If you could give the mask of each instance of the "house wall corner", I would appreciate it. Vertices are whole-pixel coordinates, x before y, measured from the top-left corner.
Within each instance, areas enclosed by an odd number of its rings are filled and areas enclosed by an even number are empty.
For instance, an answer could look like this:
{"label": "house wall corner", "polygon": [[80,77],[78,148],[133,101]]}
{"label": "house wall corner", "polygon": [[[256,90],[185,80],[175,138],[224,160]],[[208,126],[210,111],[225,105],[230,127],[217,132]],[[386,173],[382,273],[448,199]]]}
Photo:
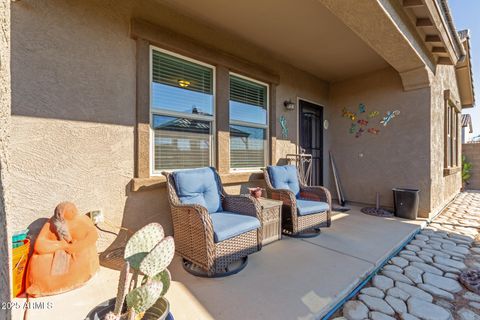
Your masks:
{"label": "house wall corner", "polygon": [[[8,229],[8,207],[9,201],[7,184],[8,182],[8,151],[7,146],[10,126],[11,104],[10,56],[10,0],[0,0],[0,302],[5,303],[9,302],[11,298],[10,292],[11,276],[11,250],[10,233]],[[11,310],[2,307],[0,310],[0,319],[11,319]]]}
{"label": "house wall corner", "polygon": [[[430,153],[431,163],[430,167],[431,183],[431,216],[435,214],[440,210],[459,193],[462,185],[461,178],[460,162],[461,146],[461,132],[459,127],[456,136],[456,143],[458,151],[458,160],[457,166],[453,165],[452,170],[445,170],[445,115],[446,101],[448,100],[458,108],[459,114],[461,113],[461,107],[457,82],[454,66],[448,65],[438,65],[430,88],[431,96],[431,107],[430,132],[431,136],[430,143]],[[446,91],[448,92],[448,97],[444,96]]]}

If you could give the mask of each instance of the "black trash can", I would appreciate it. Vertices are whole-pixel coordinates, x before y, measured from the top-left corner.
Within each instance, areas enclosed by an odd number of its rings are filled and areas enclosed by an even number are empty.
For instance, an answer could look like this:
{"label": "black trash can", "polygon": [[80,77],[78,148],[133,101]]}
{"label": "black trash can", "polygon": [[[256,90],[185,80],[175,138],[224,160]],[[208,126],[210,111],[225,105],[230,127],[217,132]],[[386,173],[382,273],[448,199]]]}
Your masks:
{"label": "black trash can", "polygon": [[417,219],[418,214],[419,200],[419,189],[397,188],[392,189],[394,198],[394,202],[395,216],[402,218],[414,220]]}

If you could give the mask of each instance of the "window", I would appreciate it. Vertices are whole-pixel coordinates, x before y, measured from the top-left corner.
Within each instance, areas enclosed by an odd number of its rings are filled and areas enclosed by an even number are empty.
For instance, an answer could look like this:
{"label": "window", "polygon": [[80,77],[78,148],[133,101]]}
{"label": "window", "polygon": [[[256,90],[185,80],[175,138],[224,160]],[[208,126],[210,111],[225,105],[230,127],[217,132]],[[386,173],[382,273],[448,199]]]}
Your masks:
{"label": "window", "polygon": [[230,125],[230,166],[232,170],[251,169],[258,169],[265,166],[267,145],[268,101],[268,86],[269,85],[234,74],[230,74],[230,99],[229,103]]}
{"label": "window", "polygon": [[459,152],[458,143],[459,121],[459,112],[450,100],[446,100],[445,121],[445,149],[444,147],[445,156],[444,158],[445,168],[454,168],[459,166]]}
{"label": "window", "polygon": [[212,130],[214,126],[214,67],[200,63],[151,47],[151,99],[150,104],[152,136],[152,170],[155,175],[164,170],[168,170],[201,167],[212,165],[213,139]]}

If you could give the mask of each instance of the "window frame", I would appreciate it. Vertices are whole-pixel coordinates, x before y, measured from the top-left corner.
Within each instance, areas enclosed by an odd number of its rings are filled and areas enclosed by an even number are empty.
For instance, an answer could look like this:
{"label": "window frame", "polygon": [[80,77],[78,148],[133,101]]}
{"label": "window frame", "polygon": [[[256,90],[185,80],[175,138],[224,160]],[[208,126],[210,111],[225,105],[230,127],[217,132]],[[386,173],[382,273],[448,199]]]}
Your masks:
{"label": "window frame", "polygon": [[[217,148],[216,143],[216,109],[216,67],[210,64],[167,50],[158,47],[150,44],[149,47],[149,166],[150,176],[155,177],[162,176],[161,171],[171,172],[178,169],[163,170],[159,171],[155,170],[155,131],[153,128],[153,117],[156,115],[207,121],[211,122],[210,143],[209,162],[208,166],[212,166],[215,167],[215,157]],[[212,116],[189,114],[168,110],[153,108],[153,50],[187,61],[210,68],[212,71]]]}
{"label": "window frame", "polygon": [[265,130],[264,148],[264,162],[262,167],[233,168],[231,162],[231,136],[229,139],[229,173],[248,172],[256,172],[260,171],[267,166],[268,161],[270,144],[269,145],[270,133],[270,84],[256,79],[251,78],[235,72],[229,71],[228,83],[229,93],[230,91],[230,79],[232,75],[239,78],[259,84],[266,87],[266,118],[265,125],[243,121],[230,119],[230,93],[229,95],[227,109],[228,107],[229,121],[228,125],[229,129],[229,135],[230,133],[230,126],[233,125],[243,126],[256,128],[260,128]]}
{"label": "window frame", "polygon": [[459,127],[460,123],[459,118],[460,112],[457,108],[454,102],[448,97],[445,100],[444,138],[444,170],[445,176],[456,172],[460,167],[460,158],[459,135]]}

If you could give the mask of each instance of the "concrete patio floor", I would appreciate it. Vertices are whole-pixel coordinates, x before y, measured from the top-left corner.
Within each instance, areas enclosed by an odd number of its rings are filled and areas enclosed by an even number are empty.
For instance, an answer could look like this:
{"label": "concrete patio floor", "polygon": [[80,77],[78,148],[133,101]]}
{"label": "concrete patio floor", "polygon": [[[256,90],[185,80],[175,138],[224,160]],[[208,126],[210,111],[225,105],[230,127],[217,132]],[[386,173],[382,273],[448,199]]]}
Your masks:
{"label": "concrete patio floor", "polygon": [[[241,273],[225,278],[209,279],[194,277],[183,270],[180,257],[176,257],[169,268],[174,281],[168,295],[175,320],[208,319],[296,319],[301,320],[321,318],[334,306],[345,297],[372,272],[425,224],[424,220],[413,221],[394,218],[384,218],[369,216],[361,213],[358,206],[347,212],[334,214],[331,228],[323,229],[319,237],[307,239],[296,239],[285,237],[281,240],[266,246],[259,252],[250,256],[248,265]],[[31,300],[52,302],[53,309],[30,310],[28,319],[43,320],[65,319],[65,315],[69,314],[69,319],[83,319],[95,305],[116,295],[118,272],[103,267],[96,277],[82,288],[61,295]],[[19,309],[14,312],[14,319],[22,319],[23,311]],[[21,303],[26,299],[15,299]]]}

